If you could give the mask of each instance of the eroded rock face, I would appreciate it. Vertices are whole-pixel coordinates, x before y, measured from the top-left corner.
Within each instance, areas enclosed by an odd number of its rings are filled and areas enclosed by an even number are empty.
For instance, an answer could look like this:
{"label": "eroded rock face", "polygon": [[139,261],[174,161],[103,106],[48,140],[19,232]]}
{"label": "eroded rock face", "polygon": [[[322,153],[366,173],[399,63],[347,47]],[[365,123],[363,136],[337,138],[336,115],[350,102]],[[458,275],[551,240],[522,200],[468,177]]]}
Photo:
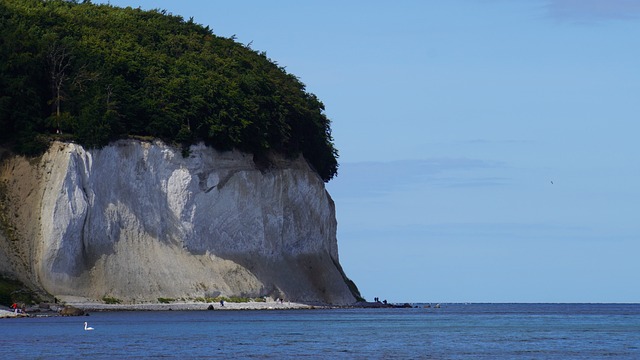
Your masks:
{"label": "eroded rock face", "polygon": [[276,159],[268,170],[255,167],[252,156],[238,152],[221,153],[204,146],[192,146],[190,157],[184,158],[178,150],[163,144],[126,140],[101,149],[88,151],[75,144],[55,143],[38,162],[16,157],[4,158],[1,175],[5,185],[4,212],[16,213],[6,218],[17,231],[0,239],[0,256],[11,257],[12,269],[17,273],[26,272],[30,281],[57,296],[79,296],[98,299],[108,295],[127,301],[148,301],[163,297],[201,297],[209,293],[219,293],[224,296],[271,296],[300,301],[317,301],[342,304],[353,303],[355,299],[345,283],[338,261],[334,204],[324,187],[324,183],[302,158],[292,160]]}

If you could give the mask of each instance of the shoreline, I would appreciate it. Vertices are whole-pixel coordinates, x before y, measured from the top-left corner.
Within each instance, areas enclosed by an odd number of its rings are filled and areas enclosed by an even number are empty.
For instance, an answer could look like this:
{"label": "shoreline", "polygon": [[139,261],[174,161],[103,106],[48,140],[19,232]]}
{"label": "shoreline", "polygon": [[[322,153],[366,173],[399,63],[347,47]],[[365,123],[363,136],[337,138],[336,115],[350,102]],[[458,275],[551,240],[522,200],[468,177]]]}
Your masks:
{"label": "shoreline", "polygon": [[[223,305],[219,303],[191,302],[153,303],[125,304],[109,304],[87,301],[70,301],[62,303],[53,304],[49,303],[33,306],[26,309],[26,313],[16,313],[11,309],[0,306],[0,318],[39,317],[70,316],[84,316],[88,315],[92,312],[106,312],[145,311],[204,311],[265,310],[298,310],[325,309],[334,308],[334,306],[323,304],[311,304],[283,301],[272,301],[262,302],[244,302],[240,303],[226,302]],[[61,314],[61,311],[66,308],[78,312],[72,315],[66,314]]]}
{"label": "shoreline", "polygon": [[5,318],[16,318],[29,317],[31,316],[27,313],[28,314],[22,313],[16,313],[12,310],[8,310],[0,309],[0,319]]}
{"label": "shoreline", "polygon": [[314,305],[291,302],[284,302],[268,301],[266,302],[247,302],[239,303],[225,302],[223,306],[219,303],[191,302],[153,303],[131,304],[112,304],[81,302],[77,303],[67,302],[66,306],[72,306],[87,312],[118,311],[190,311],[233,310],[279,310],[302,309],[329,308],[331,306],[319,305]]}
{"label": "shoreline", "polygon": [[153,303],[129,304],[108,304],[93,302],[67,302],[66,304],[88,312],[113,311],[179,311],[220,310],[302,310],[306,309],[311,310],[315,309],[378,308],[412,308],[413,306],[407,303],[403,304],[385,304],[378,302],[359,302],[347,305],[340,305],[317,303],[303,303],[295,302],[270,300],[263,302],[224,302],[224,306],[219,303],[189,302]]}
{"label": "shoreline", "polygon": [[[192,302],[150,303],[124,304],[109,304],[82,299],[73,300],[55,304],[47,303],[26,308],[26,313],[15,313],[11,309],[0,307],[0,318],[37,317],[72,316],[86,316],[93,312],[158,311],[249,311],[288,310],[297,310],[363,308],[389,308],[412,307],[408,304],[399,305],[365,302],[361,302],[348,305],[315,304],[272,300],[261,302],[252,301],[248,302],[224,302],[224,306],[220,303]],[[73,314],[62,314],[61,311],[66,308],[77,312]]]}

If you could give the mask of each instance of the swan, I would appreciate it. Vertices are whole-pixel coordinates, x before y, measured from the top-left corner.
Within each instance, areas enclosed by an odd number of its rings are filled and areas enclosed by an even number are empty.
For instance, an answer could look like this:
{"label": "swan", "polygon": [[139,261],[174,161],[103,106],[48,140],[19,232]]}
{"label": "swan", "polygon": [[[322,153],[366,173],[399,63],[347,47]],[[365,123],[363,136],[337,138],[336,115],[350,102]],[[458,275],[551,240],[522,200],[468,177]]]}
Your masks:
{"label": "swan", "polygon": [[88,327],[88,326],[87,322],[84,322],[84,329],[85,331],[94,330],[94,328],[92,327]]}

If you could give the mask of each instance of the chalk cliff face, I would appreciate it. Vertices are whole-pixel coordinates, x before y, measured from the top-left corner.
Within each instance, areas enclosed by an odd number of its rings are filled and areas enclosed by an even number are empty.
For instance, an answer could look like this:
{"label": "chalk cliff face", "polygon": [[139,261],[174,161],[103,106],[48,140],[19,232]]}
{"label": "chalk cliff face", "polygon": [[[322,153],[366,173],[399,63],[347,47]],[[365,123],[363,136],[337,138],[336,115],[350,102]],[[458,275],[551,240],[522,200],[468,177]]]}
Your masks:
{"label": "chalk cliff face", "polygon": [[159,142],[150,143],[126,139],[99,150],[86,150],[76,144],[54,143],[47,153],[36,161],[13,156],[4,156],[0,176],[2,183],[2,234],[0,238],[0,272],[11,273],[55,296],[73,296],[97,299],[108,296],[128,301],[155,301],[158,297],[189,298],[208,296],[271,296],[294,300],[345,304],[354,302],[355,298],[347,285],[338,261],[334,204],[324,187],[324,183],[302,158],[292,160],[274,159],[268,169],[257,169],[251,155],[235,152],[218,152],[202,145],[192,146],[190,156],[185,158],[180,151]]}

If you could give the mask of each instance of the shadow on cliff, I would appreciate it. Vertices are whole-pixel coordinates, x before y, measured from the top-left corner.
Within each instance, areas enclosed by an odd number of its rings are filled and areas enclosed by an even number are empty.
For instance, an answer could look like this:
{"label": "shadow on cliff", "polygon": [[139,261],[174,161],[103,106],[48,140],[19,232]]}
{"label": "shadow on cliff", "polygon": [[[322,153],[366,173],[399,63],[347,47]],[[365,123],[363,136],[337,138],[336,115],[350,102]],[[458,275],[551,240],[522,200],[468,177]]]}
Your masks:
{"label": "shadow on cliff", "polygon": [[222,257],[236,263],[249,271],[261,281],[264,287],[261,294],[243,294],[252,297],[269,296],[276,298],[282,298],[288,301],[311,304],[318,304],[349,305],[361,300],[362,298],[355,284],[347,278],[338,262],[326,253],[300,255],[295,257],[287,256],[277,260],[269,259],[262,257],[230,256]]}

